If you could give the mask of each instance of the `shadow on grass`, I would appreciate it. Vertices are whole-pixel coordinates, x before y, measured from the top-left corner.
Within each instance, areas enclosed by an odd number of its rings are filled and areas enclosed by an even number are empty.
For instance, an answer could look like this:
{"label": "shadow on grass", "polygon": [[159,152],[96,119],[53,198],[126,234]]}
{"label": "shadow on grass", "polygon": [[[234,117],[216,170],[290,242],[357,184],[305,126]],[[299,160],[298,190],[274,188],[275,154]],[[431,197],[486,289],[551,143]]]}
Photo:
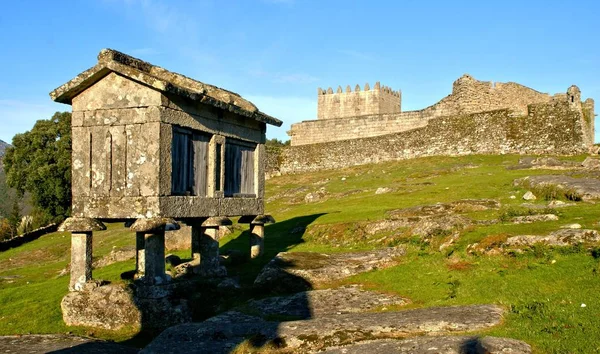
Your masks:
{"label": "shadow on grass", "polygon": [[[228,265],[228,277],[238,279],[242,289],[220,289],[218,285],[220,281],[200,281],[191,286],[186,286],[184,291],[179,291],[177,295],[186,299],[191,308],[193,321],[200,322],[226,310],[244,304],[251,298],[260,298],[273,294],[269,289],[257,289],[253,286],[254,280],[264,266],[280,252],[288,251],[295,246],[304,242],[303,238],[308,226],[326,213],[319,213],[293,218],[265,226],[265,233],[264,252],[260,257],[250,260],[250,231],[246,230],[238,237],[230,240],[220,248],[220,253],[225,254],[234,251],[241,255],[246,261]],[[261,348],[265,346],[282,346],[277,335],[280,322],[284,320],[304,319],[312,317],[312,310],[306,296],[300,294],[295,297],[293,305],[295,314],[301,315],[286,316],[288,308],[275,309],[273,314],[268,316],[269,322],[260,321],[255,324],[228,322],[211,324],[211,331],[219,337],[220,329],[226,333],[230,334],[226,344],[219,340],[213,343],[215,347],[197,348],[199,352],[228,353],[227,349],[242,344],[251,348]],[[142,330],[131,339],[118,343],[130,347],[143,348],[162,332],[147,328],[142,317]],[[290,274],[294,282],[301,285],[303,289],[312,290],[311,284],[304,279]],[[180,349],[186,352],[186,347]]]}

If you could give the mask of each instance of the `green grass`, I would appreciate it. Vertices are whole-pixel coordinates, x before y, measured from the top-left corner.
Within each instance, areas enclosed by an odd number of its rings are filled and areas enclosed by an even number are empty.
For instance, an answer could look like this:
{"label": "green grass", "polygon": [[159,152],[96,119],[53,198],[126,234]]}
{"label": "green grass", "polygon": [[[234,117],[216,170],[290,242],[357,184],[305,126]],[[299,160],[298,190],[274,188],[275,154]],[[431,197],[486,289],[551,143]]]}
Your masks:
{"label": "green grass", "polygon": [[[557,170],[522,170],[505,168],[518,164],[519,155],[497,156],[438,157],[354,167],[341,170],[276,177],[267,181],[266,209],[278,222],[266,227],[265,255],[248,263],[229,267],[229,274],[240,276],[242,284],[250,285],[262,267],[277,253],[283,251],[338,252],[381,247],[371,241],[382,236],[398,237],[396,242],[408,246],[408,253],[399,266],[356,276],[345,282],[361,283],[370,288],[398,294],[412,300],[410,307],[423,307],[491,303],[503,306],[508,311],[503,324],[481,334],[504,336],[525,340],[539,353],[599,352],[600,334],[600,263],[597,250],[593,252],[584,247],[555,250],[539,247],[520,255],[479,256],[466,253],[467,246],[496,235],[545,234],[566,224],[579,223],[585,228],[599,229],[600,204],[577,201],[574,206],[558,209],[559,220],[517,225],[508,222],[510,216],[525,215],[539,211],[521,206],[526,188],[512,185],[514,179],[532,175],[565,173]],[[89,335],[89,329],[66,327],[61,320],[60,301],[67,291],[68,276],[57,276],[69,261],[69,236],[63,233],[53,233],[18,248],[0,253],[0,277],[17,276],[17,278],[0,280],[0,334],[72,332]],[[502,209],[466,213],[469,218],[480,220],[501,219],[499,224],[466,228],[453,246],[441,253],[413,237],[406,237],[401,230],[379,234],[372,237],[360,237],[360,225],[385,218],[387,211],[419,205],[479,198],[495,199],[502,203]],[[94,257],[102,257],[114,247],[134,244],[134,234],[116,223],[108,225],[108,230],[94,234]],[[243,225],[221,241],[221,252],[234,249],[248,251],[248,233]],[[120,273],[134,268],[134,261],[126,261],[95,270],[94,278],[120,282]],[[324,187],[326,192],[324,200],[306,204],[303,196]],[[110,333],[93,331],[99,337],[122,340],[132,337],[134,332]],[[390,187],[392,192],[375,195],[378,187]],[[586,156],[576,156],[563,158],[581,162]],[[189,251],[175,252],[183,258],[188,257]],[[540,198],[533,204],[546,205],[547,201]],[[326,238],[335,234],[336,244]],[[563,194],[549,195],[567,199]]]}

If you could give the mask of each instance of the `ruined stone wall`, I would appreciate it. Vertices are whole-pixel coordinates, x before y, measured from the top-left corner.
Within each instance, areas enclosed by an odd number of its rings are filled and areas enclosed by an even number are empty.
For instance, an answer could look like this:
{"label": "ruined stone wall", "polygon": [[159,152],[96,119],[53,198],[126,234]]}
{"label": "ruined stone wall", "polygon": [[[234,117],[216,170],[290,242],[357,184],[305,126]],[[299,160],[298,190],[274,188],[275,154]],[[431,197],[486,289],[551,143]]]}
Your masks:
{"label": "ruined stone wall", "polygon": [[526,115],[516,115],[513,111],[506,109],[477,113],[431,118],[426,126],[390,135],[290,147],[283,150],[280,157],[279,172],[283,174],[341,168],[350,166],[428,156],[453,156],[475,154],[574,154],[588,152],[588,144],[584,139],[583,113],[562,97],[543,103],[531,104]]}
{"label": "ruined stone wall", "polygon": [[395,91],[385,86],[381,87],[378,81],[372,90],[367,83],[362,91],[358,84],[353,92],[348,85],[344,93],[340,85],[335,94],[331,88],[326,90],[318,89],[318,96],[317,115],[318,119],[330,119],[361,116],[366,115],[394,113],[401,112],[401,95],[400,91]]}
{"label": "ruined stone wall", "polygon": [[[376,90],[347,93],[341,93],[341,86],[335,95],[330,88],[326,93],[319,88],[318,120],[301,122],[292,125],[290,132],[292,146],[375,136],[405,131],[427,124],[427,120],[437,117],[467,114],[502,109],[509,109],[523,115],[527,114],[527,105],[534,103],[545,103],[551,100],[551,96],[516,83],[495,83],[487,81],[479,81],[468,75],[464,75],[453,83],[452,93],[435,104],[419,111],[405,112],[400,113],[399,105],[397,111],[387,112],[388,108],[377,110],[376,99],[362,98],[361,94],[370,94],[380,92]],[[395,113],[382,117],[379,122],[372,116],[380,113]],[[390,107],[380,103],[380,107]],[[397,97],[401,98],[399,90]]]}

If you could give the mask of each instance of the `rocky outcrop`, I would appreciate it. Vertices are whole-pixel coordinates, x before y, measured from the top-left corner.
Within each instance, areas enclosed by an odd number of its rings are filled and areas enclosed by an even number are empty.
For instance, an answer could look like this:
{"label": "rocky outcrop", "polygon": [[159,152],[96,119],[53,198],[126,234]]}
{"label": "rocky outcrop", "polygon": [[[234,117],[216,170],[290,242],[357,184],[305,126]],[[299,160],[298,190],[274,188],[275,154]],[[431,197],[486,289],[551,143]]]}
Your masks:
{"label": "rocky outcrop", "polygon": [[45,335],[30,335],[0,336],[0,352],[9,354],[14,353],[41,353],[58,352],[66,354],[86,353],[93,354],[134,354],[139,352],[139,349],[130,347],[112,342],[70,335],[58,334],[49,334]]}
{"label": "rocky outcrop", "polygon": [[600,199],[600,180],[593,178],[578,178],[562,175],[542,175],[538,176],[530,176],[518,179],[515,180],[513,184],[516,186],[520,185],[532,188],[540,188],[550,186],[569,193],[572,197],[586,201],[591,200],[596,200]]}
{"label": "rocky outcrop", "polygon": [[526,235],[522,235],[510,237],[505,241],[505,246],[509,247],[518,246],[531,246],[535,244],[545,244],[551,246],[564,246],[575,245],[581,243],[600,242],[600,234],[597,230],[568,228],[566,229],[561,229],[553,232],[546,236]]}
{"label": "rocky outcrop", "polygon": [[145,348],[141,353],[176,353],[185,348],[185,352],[228,353],[242,343],[254,348],[267,346],[276,350],[298,353],[308,353],[334,346],[345,345],[367,340],[422,335],[436,335],[454,332],[482,330],[499,324],[502,318],[503,310],[497,306],[487,305],[473,305],[471,306],[431,308],[393,312],[328,315],[305,320],[284,322],[265,321],[258,317],[246,315],[238,312],[228,312],[200,323],[184,324],[167,329]]}
{"label": "rocky outcrop", "polygon": [[401,306],[408,303],[407,299],[394,295],[383,294],[378,292],[362,290],[357,286],[346,286],[340,288],[300,292],[289,296],[281,296],[249,301],[244,307],[253,313],[259,313],[263,316],[287,316],[291,318],[304,319],[334,314],[356,313],[379,309],[389,306]]}
{"label": "rocky outcrop", "polygon": [[397,264],[397,259],[405,254],[405,249],[401,247],[387,248],[369,251],[347,253],[327,254],[308,252],[282,252],[278,254],[265,266],[256,279],[254,285],[257,288],[276,293],[290,293],[308,290],[317,285],[342,279],[357,274],[373,270],[386,268]]}
{"label": "rocky outcrop", "polygon": [[329,354],[353,354],[374,353],[397,354],[430,354],[434,353],[455,354],[501,354],[505,353],[518,354],[527,354],[531,353],[531,348],[527,343],[513,339],[494,337],[442,336],[429,337],[425,336],[398,340],[376,340],[363,343],[358,343],[329,349],[322,352]]}

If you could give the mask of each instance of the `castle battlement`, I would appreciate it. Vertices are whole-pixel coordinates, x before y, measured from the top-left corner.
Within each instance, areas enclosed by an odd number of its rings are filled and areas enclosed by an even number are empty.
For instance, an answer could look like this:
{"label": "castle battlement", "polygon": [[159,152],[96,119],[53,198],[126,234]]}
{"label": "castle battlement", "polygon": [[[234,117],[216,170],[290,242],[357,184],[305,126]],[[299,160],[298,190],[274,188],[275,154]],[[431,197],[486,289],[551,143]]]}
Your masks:
{"label": "castle battlement", "polygon": [[380,82],[376,82],[372,89],[367,82],[362,89],[360,85],[356,85],[353,92],[350,85],[347,85],[345,90],[339,85],[335,93],[330,86],[327,90],[320,88],[317,89],[318,99],[318,111],[317,115],[318,119],[342,118],[380,114],[398,113],[401,112],[401,91],[393,89],[387,86],[381,86]]}

